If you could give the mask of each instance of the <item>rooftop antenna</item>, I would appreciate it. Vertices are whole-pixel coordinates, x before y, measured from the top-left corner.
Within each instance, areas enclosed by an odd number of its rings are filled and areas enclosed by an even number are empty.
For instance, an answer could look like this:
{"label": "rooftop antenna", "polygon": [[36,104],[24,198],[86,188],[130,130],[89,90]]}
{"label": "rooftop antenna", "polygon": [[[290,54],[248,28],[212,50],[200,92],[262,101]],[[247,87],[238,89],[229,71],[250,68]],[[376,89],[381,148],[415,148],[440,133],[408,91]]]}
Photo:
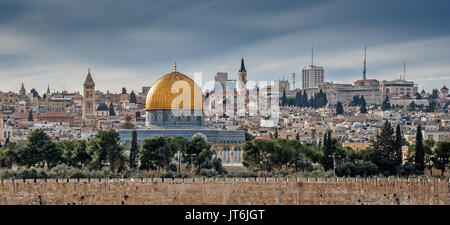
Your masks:
{"label": "rooftop antenna", "polygon": [[363,80],[367,80],[366,73],[367,69],[366,64],[366,50],[367,46],[365,46],[364,61],[363,76]]}
{"label": "rooftop antenna", "polygon": [[314,63],[313,59],[314,61],[314,47],[312,47],[311,52],[311,66],[315,65],[314,64],[313,61]]}
{"label": "rooftop antenna", "polygon": [[293,88],[295,91],[295,74],[296,76],[295,71],[293,74],[292,72],[293,82]]}
{"label": "rooftop antenna", "polygon": [[406,62],[404,62],[403,65],[403,78],[406,82]]}

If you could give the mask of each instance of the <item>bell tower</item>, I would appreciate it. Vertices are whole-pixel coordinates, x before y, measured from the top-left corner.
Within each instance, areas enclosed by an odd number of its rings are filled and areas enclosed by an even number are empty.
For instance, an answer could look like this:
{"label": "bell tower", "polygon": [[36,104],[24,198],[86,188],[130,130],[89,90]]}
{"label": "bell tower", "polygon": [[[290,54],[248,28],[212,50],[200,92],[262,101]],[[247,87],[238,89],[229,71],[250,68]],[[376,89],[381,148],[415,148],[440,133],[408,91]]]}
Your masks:
{"label": "bell tower", "polygon": [[95,84],[92,78],[90,71],[90,69],[88,69],[88,73],[85,81],[83,85],[83,98],[82,113],[82,117],[84,120],[88,118],[90,119],[94,117],[95,117],[94,104],[95,106]]}

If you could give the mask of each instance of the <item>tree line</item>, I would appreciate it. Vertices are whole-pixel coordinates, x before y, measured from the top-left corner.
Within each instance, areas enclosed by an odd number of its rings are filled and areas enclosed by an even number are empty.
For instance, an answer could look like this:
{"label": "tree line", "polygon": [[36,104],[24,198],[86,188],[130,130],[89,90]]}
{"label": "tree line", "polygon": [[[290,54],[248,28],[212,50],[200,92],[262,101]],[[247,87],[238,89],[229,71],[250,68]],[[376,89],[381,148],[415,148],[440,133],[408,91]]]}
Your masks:
{"label": "tree line", "polygon": [[[349,147],[343,147],[341,143],[336,139],[332,137],[331,131],[328,131],[318,145],[314,145],[309,143],[303,143],[298,140],[277,139],[269,140],[254,139],[246,142],[244,146],[243,158],[244,160],[243,164],[250,169],[256,171],[264,171],[270,173],[276,171],[293,172],[318,170],[333,171],[336,176],[370,176],[374,175],[395,176],[423,175],[425,169],[429,169],[432,176],[432,167],[441,170],[441,177],[449,167],[450,147],[450,141],[440,141],[436,143],[432,140],[423,140],[420,124],[417,129],[416,144],[410,146],[402,136],[400,124],[394,129],[391,123],[386,121],[383,125],[380,133],[376,135],[369,148],[357,152]],[[403,158],[402,146],[408,146],[408,151],[406,159]]]}
{"label": "tree line", "polygon": [[326,106],[328,102],[326,93],[321,90],[319,92],[314,94],[311,98],[308,98],[308,96],[305,90],[304,90],[302,95],[301,91],[297,92],[295,97],[293,98],[287,98],[286,96],[286,92],[287,91],[283,90],[283,94],[281,100],[281,105],[284,106],[308,107],[317,108],[324,107]]}
{"label": "tree line", "polygon": [[190,140],[180,137],[157,137],[144,140],[141,146],[137,146],[137,134],[135,130],[132,133],[131,150],[126,155],[125,145],[120,144],[120,135],[114,130],[100,130],[93,138],[88,141],[84,140],[75,140],[71,141],[67,140],[55,142],[41,129],[36,129],[28,135],[26,143],[22,146],[12,142],[7,143],[0,148],[0,168],[11,168],[15,166],[27,168],[42,168],[46,167],[49,171],[53,168],[59,165],[64,165],[73,168],[96,171],[107,170],[113,173],[123,174],[139,170],[144,171],[148,171],[152,170],[158,173],[176,172],[181,173],[181,166],[182,164],[196,174],[209,176],[214,175],[226,174],[226,170],[221,165],[221,161],[218,157],[213,157],[214,153],[209,144],[201,137],[194,137]]}

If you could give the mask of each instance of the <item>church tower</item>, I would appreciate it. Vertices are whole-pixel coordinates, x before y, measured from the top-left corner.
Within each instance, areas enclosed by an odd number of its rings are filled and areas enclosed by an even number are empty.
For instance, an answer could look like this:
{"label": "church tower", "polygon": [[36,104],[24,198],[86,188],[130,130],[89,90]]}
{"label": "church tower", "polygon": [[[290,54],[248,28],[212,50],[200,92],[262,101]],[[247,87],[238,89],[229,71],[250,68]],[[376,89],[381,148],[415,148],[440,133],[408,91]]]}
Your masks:
{"label": "church tower", "polygon": [[25,90],[24,85],[22,82],[21,87],[21,88],[19,92],[20,97],[23,98],[26,96],[26,88]]}
{"label": "church tower", "polygon": [[95,101],[95,84],[93,80],[89,68],[88,73],[86,79],[83,85],[83,99],[82,112],[82,116],[83,120],[90,119],[95,119],[95,113],[94,109]]}

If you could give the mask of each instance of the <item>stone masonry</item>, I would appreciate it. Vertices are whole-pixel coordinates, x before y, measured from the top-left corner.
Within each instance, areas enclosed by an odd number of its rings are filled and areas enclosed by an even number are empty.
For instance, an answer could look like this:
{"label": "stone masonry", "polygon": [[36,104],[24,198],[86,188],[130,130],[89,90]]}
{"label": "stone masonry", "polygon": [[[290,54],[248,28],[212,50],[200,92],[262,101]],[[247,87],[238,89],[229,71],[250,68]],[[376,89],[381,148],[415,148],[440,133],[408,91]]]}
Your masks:
{"label": "stone masonry", "polygon": [[0,205],[14,205],[18,204],[45,205],[119,205],[123,204],[148,205],[206,205],[210,204],[223,205],[324,205],[411,205],[449,205],[449,192],[450,180],[434,178],[430,179],[346,178],[278,178],[260,178],[194,179],[156,179],[71,179],[57,180],[53,179],[43,180],[2,180],[0,184]]}

